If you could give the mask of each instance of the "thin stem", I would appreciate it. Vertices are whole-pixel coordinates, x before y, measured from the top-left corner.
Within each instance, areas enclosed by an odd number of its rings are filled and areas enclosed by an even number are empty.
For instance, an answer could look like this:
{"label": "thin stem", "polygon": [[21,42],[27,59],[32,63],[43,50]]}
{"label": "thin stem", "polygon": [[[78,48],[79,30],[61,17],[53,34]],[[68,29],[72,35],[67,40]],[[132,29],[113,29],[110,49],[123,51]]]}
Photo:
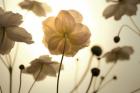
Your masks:
{"label": "thin stem", "polygon": [[0,92],[3,93],[2,90],[1,85],[0,88]]}
{"label": "thin stem", "polygon": [[140,88],[136,89],[130,93],[135,93],[139,91],[140,91]]}
{"label": "thin stem", "polygon": [[10,80],[10,86],[9,93],[12,93],[12,67],[9,67]]}
{"label": "thin stem", "polygon": [[87,75],[89,70],[90,69],[93,57],[92,54],[89,59],[88,65],[85,71],[80,80],[77,84],[72,90],[71,93],[73,93],[76,89],[77,91],[77,89],[83,81]]}
{"label": "thin stem", "polygon": [[58,75],[57,80],[57,86],[56,93],[59,93],[59,85],[60,75],[60,71],[61,69],[64,56],[66,45],[66,34],[65,36],[64,45],[62,53],[62,55],[60,63]]}
{"label": "thin stem", "polygon": [[125,24],[121,26],[119,30],[118,35],[119,36],[123,28],[126,27],[130,29],[132,31],[138,35],[140,35],[140,33],[138,32],[134,29],[128,25],[126,24]]}
{"label": "thin stem", "polygon": [[20,80],[18,93],[20,93],[21,89],[22,79],[22,71],[24,70],[20,70]]}
{"label": "thin stem", "polygon": [[93,76],[92,74],[89,85],[86,91],[86,93],[88,93],[89,90],[91,86],[93,80]]}
{"label": "thin stem", "polygon": [[[75,73],[75,86],[77,83],[78,78],[79,66],[79,60],[78,58],[76,63],[75,61],[76,68]],[[78,93],[78,88],[76,92],[75,90],[75,93]]]}
{"label": "thin stem", "polygon": [[5,66],[7,69],[8,67],[8,66],[5,61],[0,54],[0,58],[2,62]]}
{"label": "thin stem", "polygon": [[28,92],[29,93],[30,93],[34,85],[38,79],[38,77],[39,77],[41,72],[43,68],[43,65],[41,65],[40,70],[37,76],[31,86]]}
{"label": "thin stem", "polygon": [[12,66],[12,61],[10,53],[8,55],[10,66],[11,68]]}
{"label": "thin stem", "polygon": [[116,66],[117,62],[114,62],[113,65],[112,65],[104,76],[104,79],[101,80],[97,89],[97,92],[99,90],[103,82],[112,70],[115,66]]}
{"label": "thin stem", "polygon": [[15,51],[14,58],[12,62],[12,68],[15,64],[18,52],[19,47],[19,43],[17,43],[16,50]]}
{"label": "thin stem", "polygon": [[108,84],[112,81],[114,80],[112,79],[109,80],[105,83],[97,90],[98,92],[102,89]]}
{"label": "thin stem", "polygon": [[129,17],[132,23],[140,33],[140,30],[136,23],[135,22],[132,18],[133,17]]}

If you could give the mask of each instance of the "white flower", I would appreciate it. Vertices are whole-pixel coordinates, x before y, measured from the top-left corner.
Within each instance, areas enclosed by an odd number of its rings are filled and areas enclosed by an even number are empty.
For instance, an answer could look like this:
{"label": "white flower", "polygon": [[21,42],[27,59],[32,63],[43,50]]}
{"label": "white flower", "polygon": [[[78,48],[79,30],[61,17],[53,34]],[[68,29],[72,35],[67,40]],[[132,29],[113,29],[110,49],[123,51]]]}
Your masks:
{"label": "white flower", "polygon": [[107,63],[112,62],[116,62],[118,60],[129,60],[130,56],[134,51],[132,47],[128,46],[123,46],[125,47],[118,47],[113,49],[109,52],[105,53],[103,57],[107,58],[106,59],[106,61]]}
{"label": "white flower", "polygon": [[29,44],[33,43],[31,34],[30,34],[23,28],[18,26],[22,23],[22,16],[19,14],[18,13],[6,12],[0,7],[0,54],[8,54],[13,47],[15,42],[15,41],[20,42],[24,42],[28,44]]}
{"label": "white flower", "polygon": [[[23,72],[28,74],[32,74],[35,80],[39,81],[45,79],[46,76],[49,75],[47,76],[51,76],[55,77],[59,70],[59,65],[61,65],[57,62],[53,61],[51,61],[51,57],[48,56],[48,55],[45,55],[41,56],[38,58],[32,61],[30,66],[26,68]],[[61,69],[62,71],[63,68],[63,64]]]}
{"label": "white flower", "polygon": [[138,2],[139,4],[139,0],[116,0],[118,1],[112,0],[108,0],[106,1],[114,3],[110,5],[104,10],[103,15],[106,19],[107,18],[114,16],[115,20],[119,20],[123,15],[132,16],[132,15],[136,15],[137,7]]}
{"label": "white flower", "polygon": [[31,0],[24,0],[23,2],[19,3],[19,6],[23,9],[31,10],[32,11],[38,16],[46,16],[46,12],[50,12],[51,10],[51,8],[45,3],[41,3],[37,1]]}

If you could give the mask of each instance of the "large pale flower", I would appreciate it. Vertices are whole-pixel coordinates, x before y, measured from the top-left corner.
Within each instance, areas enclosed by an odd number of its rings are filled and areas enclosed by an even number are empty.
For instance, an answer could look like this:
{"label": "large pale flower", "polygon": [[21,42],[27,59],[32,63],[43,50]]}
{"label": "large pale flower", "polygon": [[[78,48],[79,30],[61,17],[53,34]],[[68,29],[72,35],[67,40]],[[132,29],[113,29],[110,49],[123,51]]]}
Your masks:
{"label": "large pale flower", "polygon": [[46,47],[48,47],[49,51],[53,54],[57,55],[58,54],[62,54],[63,49],[65,44],[65,56],[74,56],[78,51],[80,49],[84,47],[88,46],[89,42],[89,40],[91,33],[89,31],[88,27],[84,25],[81,23],[82,19],[82,17],[79,12],[75,11],[76,10],[72,10],[66,11],[67,10],[63,10],[56,16],[58,17],[50,17],[46,19],[43,23],[44,33],[44,40],[43,40]]}
{"label": "large pale flower", "polygon": [[[50,57],[47,55],[43,55],[38,58],[32,61],[30,66],[26,68],[23,72],[29,74],[33,75],[34,79],[38,81],[45,79],[46,76],[49,75],[47,76],[51,76],[55,77],[59,70],[59,65],[61,65],[57,62],[53,61],[51,61],[51,57]],[[63,64],[61,69],[62,71],[63,68]]]}
{"label": "large pale flower", "polygon": [[117,47],[106,53],[105,53],[103,57],[107,58],[106,59],[107,64],[108,63],[112,62],[116,62],[118,60],[129,60],[130,56],[134,51],[132,47],[128,46],[124,46],[122,47]]}
{"label": "large pale flower", "polygon": [[31,34],[30,34],[23,28],[18,26],[22,23],[22,16],[20,14],[9,12],[5,12],[1,7],[0,9],[0,54],[5,54],[9,53],[12,48],[13,48],[14,44],[15,41],[20,42],[24,42],[28,44],[29,44],[33,43]]}
{"label": "large pale flower", "polygon": [[51,9],[46,3],[42,3],[37,1],[31,0],[24,0],[23,2],[19,3],[19,5],[22,9],[26,9],[32,11],[38,16],[46,16],[46,12],[50,12],[51,10]]}
{"label": "large pale flower", "polygon": [[110,5],[104,10],[103,15],[106,19],[107,18],[114,16],[115,21],[116,20],[119,20],[123,15],[132,16],[132,15],[136,15],[137,7],[138,2],[139,4],[139,0],[108,0],[106,1],[114,3]]}

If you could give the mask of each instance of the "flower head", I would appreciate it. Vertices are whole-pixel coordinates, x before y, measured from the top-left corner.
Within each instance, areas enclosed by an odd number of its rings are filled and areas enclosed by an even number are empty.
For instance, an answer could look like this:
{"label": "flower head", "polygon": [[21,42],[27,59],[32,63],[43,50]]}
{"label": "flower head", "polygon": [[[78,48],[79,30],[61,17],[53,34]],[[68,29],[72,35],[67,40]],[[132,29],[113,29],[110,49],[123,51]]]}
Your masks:
{"label": "flower head", "polygon": [[[41,56],[38,58],[32,61],[30,66],[26,68],[25,69],[23,72],[28,74],[32,74],[35,80],[39,81],[45,79],[45,78],[47,75],[50,76],[56,76],[57,73],[59,69],[59,65],[61,65],[57,62],[53,61],[51,61],[51,57],[47,56],[49,55],[44,55],[42,56]],[[62,71],[63,68],[63,64],[61,69]]]}
{"label": "flower head", "polygon": [[110,5],[104,10],[103,15],[106,19],[107,18],[114,16],[115,20],[119,20],[123,15],[132,16],[132,15],[136,15],[137,7],[138,2],[139,4],[139,0],[115,0],[117,1],[113,0],[108,0],[106,1],[114,3]]}
{"label": "flower head", "polygon": [[50,12],[51,10],[51,8],[45,3],[41,3],[37,1],[31,0],[24,0],[23,2],[19,3],[19,5],[22,9],[26,9],[32,11],[38,16],[46,16],[46,12]]}
{"label": "flower head", "polygon": [[106,61],[107,63],[112,62],[116,62],[118,60],[129,60],[130,56],[134,51],[132,47],[128,46],[123,46],[125,47],[118,47],[113,49],[109,52],[105,53],[103,57],[107,58],[106,59]]}
{"label": "flower head", "polygon": [[22,23],[22,17],[21,15],[17,13],[13,13],[9,11],[7,12],[5,12],[0,6],[0,54],[8,54],[13,47],[15,42],[15,41],[20,42],[24,42],[28,44],[29,44],[33,43],[31,34],[30,34],[23,28],[18,26]]}
{"label": "flower head", "polygon": [[59,55],[57,54],[62,54],[63,49],[65,44],[65,56],[74,56],[78,51],[80,49],[84,47],[88,46],[89,42],[89,40],[91,33],[89,31],[88,27],[84,25],[81,23],[82,19],[82,17],[79,12],[75,11],[76,10],[72,10],[66,11],[67,10],[63,10],[56,16],[58,17],[50,17],[46,19],[43,23],[44,33],[44,39],[43,41],[46,47],[48,47],[48,48],[51,53],[52,54]]}

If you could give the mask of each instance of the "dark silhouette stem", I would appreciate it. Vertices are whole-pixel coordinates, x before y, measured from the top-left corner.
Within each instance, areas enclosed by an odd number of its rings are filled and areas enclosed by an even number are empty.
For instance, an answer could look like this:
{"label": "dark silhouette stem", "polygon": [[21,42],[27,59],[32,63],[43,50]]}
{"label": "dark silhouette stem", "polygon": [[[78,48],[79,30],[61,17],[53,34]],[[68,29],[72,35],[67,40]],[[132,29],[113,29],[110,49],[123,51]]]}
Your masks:
{"label": "dark silhouette stem", "polygon": [[29,93],[30,93],[34,85],[38,79],[38,77],[39,77],[41,72],[43,68],[43,65],[41,65],[40,70],[37,76],[31,86],[28,92]]}
{"label": "dark silhouette stem", "polygon": [[10,79],[10,85],[9,88],[10,86],[9,93],[12,93],[12,67],[10,65],[9,69]]}
{"label": "dark silhouette stem", "polygon": [[60,71],[61,69],[64,56],[66,45],[66,35],[63,37],[65,37],[63,50],[62,53],[62,55],[60,63],[58,75],[57,80],[57,86],[56,93],[59,93],[59,85],[60,75]]}
{"label": "dark silhouette stem", "polygon": [[85,71],[84,70],[84,74],[82,75],[80,80],[77,84],[72,90],[71,93],[72,93],[76,90],[77,90],[80,85],[84,80],[88,73],[89,69],[90,69],[93,57],[91,54],[88,64],[88,65]]}
{"label": "dark silhouette stem", "polygon": [[0,88],[0,92],[3,93],[2,90],[1,85]]}
{"label": "dark silhouette stem", "polygon": [[93,76],[91,76],[90,82],[88,87],[86,91],[86,93],[88,93],[88,91],[89,91],[93,80]]}
{"label": "dark silhouette stem", "polygon": [[22,79],[22,71],[24,70],[20,70],[20,80],[18,93],[20,93],[21,89]]}

